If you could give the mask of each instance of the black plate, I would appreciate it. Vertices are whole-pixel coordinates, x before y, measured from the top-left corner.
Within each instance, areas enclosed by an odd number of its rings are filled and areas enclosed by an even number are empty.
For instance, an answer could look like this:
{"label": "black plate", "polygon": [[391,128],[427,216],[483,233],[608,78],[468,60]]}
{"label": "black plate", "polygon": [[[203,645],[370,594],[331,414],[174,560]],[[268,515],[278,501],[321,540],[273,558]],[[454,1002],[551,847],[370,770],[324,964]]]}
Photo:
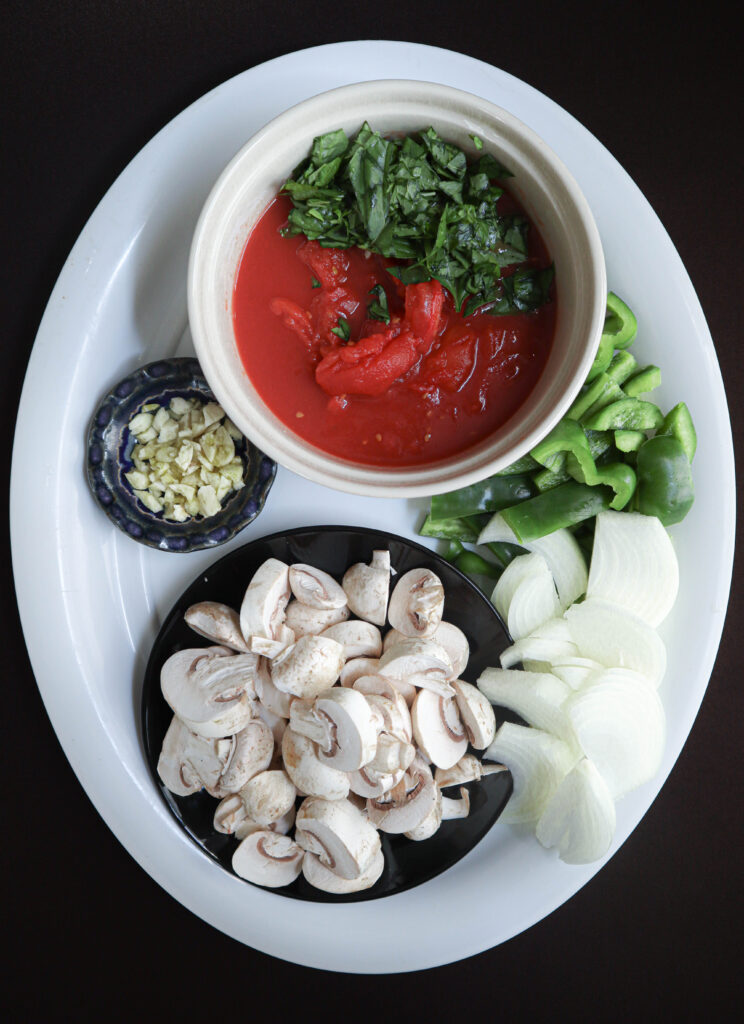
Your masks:
{"label": "black plate", "polygon": [[[290,563],[307,562],[339,578],[353,562],[369,562],[373,549],[389,548],[393,567],[399,575],[415,567],[428,567],[439,575],[445,588],[445,619],[462,628],[470,642],[470,657],[465,675],[472,682],[488,666],[499,665],[499,655],[510,643],[509,636],[497,612],[477,587],[458,570],[426,547],[385,532],[362,528],[320,527],[299,529],[259,539],[229,553],[204,572],[183,593],[170,612],[154,644],[145,673],[142,702],[143,733],[147,759],[156,783],[175,818],[199,847],[232,875],[231,859],[238,841],[213,829],[213,817],[218,801],[203,791],[187,797],[177,797],[165,788],[157,773],[158,757],[173,714],[160,693],[160,669],[169,656],[181,649],[209,644],[186,625],[182,615],[191,604],[208,599],[221,602],[238,609],[251,576],[269,556]],[[328,894],[309,885],[302,875],[290,886],[269,890],[286,897],[325,903],[364,901],[398,893],[429,880],[453,865],[474,847],[497,820],[511,793],[512,779],[507,771],[468,784],[471,806],[469,817],[445,822],[430,840],[415,842],[402,836],[380,833],[385,862],[383,874],[373,887],[363,892],[340,896]]]}

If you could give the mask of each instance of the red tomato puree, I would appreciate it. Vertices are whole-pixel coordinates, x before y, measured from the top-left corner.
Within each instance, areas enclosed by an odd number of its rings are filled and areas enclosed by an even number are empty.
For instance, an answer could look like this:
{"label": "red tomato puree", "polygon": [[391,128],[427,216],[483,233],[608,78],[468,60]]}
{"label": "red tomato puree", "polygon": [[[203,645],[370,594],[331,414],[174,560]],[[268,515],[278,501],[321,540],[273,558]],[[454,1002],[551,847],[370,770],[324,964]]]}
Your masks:
{"label": "red tomato puree", "polygon": [[[257,392],[275,415],[291,430],[321,450],[358,463],[386,466],[413,466],[453,456],[484,440],[511,417],[535,386],[548,358],[555,325],[555,300],[535,312],[501,316],[479,313],[464,317],[456,311],[450,294],[436,281],[404,286],[385,269],[394,262],[358,249],[325,249],[301,236],[281,237],[291,205],[288,197],[278,197],[267,209],[248,238],[236,277],[233,300],[234,329],[241,360]],[[391,315],[389,324],[367,317],[371,288],[383,286]],[[545,266],[550,259],[534,227],[530,231],[530,263]],[[342,317],[349,326],[349,340],[333,332]],[[501,198],[510,213],[517,206],[508,194]]]}

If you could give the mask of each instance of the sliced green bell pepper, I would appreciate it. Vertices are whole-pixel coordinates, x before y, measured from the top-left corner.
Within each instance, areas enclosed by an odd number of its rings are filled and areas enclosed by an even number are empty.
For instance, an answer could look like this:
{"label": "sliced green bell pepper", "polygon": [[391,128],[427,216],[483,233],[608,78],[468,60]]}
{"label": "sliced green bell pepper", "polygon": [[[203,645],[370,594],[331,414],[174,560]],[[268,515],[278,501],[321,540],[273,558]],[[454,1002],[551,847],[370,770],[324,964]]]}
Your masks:
{"label": "sliced green bell pepper", "polygon": [[618,351],[613,357],[606,371],[608,377],[619,385],[623,384],[633,373],[637,369],[638,363],[634,356],[629,351]]}
{"label": "sliced green bell pepper", "polygon": [[466,575],[471,576],[475,575],[486,576],[497,580],[501,574],[501,570],[491,562],[489,562],[476,553],[465,549],[454,561],[455,566]]}
{"label": "sliced green bell pepper", "polygon": [[638,491],[638,511],[646,515],[656,516],[666,526],[672,525],[684,519],[694,501],[694,492],[690,462],[682,444],[677,438],[670,435],[657,434],[642,445],[637,455]]}
{"label": "sliced green bell pepper", "polygon": [[431,496],[431,520],[439,521],[468,516],[481,512],[495,512],[532,496],[536,491],[529,474],[523,473],[506,476],[495,475],[477,483],[452,492]]}
{"label": "sliced green bell pepper", "polygon": [[690,463],[692,462],[696,451],[697,439],[695,428],[688,407],[682,402],[676,405],[666,416],[658,433],[673,436],[680,442]]}
{"label": "sliced green bell pepper", "polygon": [[450,540],[456,540],[462,543],[476,543],[480,532],[480,522],[468,517],[435,519],[430,513],[419,530],[419,535]]}
{"label": "sliced green bell pepper", "polygon": [[519,542],[524,544],[562,528],[567,528],[594,516],[609,506],[613,496],[610,488],[598,486],[594,487],[570,481],[525,501],[509,509],[502,510],[501,515],[515,534]]}
{"label": "sliced green bell pepper", "polygon": [[646,440],[646,436],[644,432],[635,430],[616,430],[614,433],[614,442],[618,450],[626,454],[637,451]]}
{"label": "sliced green bell pepper", "polygon": [[637,335],[637,320],[632,311],[615,293],[609,291],[607,299],[607,310],[603,332],[612,336],[614,349],[624,349],[630,347]]}
{"label": "sliced green bell pepper", "polygon": [[623,387],[625,394],[629,397],[635,397],[649,392],[660,386],[661,382],[661,372],[658,366],[651,365],[644,368],[629,378],[625,383]]}
{"label": "sliced green bell pepper", "polygon": [[662,425],[664,418],[658,407],[652,403],[643,401],[636,398],[626,398],[611,403],[598,411],[584,421],[584,425],[589,429],[602,430],[656,430]]}

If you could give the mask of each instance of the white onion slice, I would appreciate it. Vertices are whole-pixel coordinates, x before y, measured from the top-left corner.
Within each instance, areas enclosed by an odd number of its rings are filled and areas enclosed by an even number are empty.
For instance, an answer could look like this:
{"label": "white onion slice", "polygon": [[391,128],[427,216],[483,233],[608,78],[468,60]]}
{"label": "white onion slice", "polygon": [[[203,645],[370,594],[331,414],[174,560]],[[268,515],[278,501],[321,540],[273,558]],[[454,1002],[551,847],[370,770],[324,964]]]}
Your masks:
{"label": "white onion slice", "polygon": [[549,619],[532,631],[531,636],[535,638],[560,641],[568,643],[573,643],[569,626],[564,616]]}
{"label": "white onion slice", "polygon": [[537,824],[536,837],[546,848],[557,847],[560,858],[567,864],[586,864],[603,857],[608,851],[615,831],[616,819],[615,805],[603,778],[589,759],[583,758],[563,779],[548,802]]}
{"label": "white onion slice", "polygon": [[513,711],[531,725],[560,737],[568,742],[573,742],[572,729],[561,707],[572,692],[569,686],[552,674],[493,668],[486,668],[477,681],[477,686],[490,702]]}
{"label": "white onion slice", "polygon": [[673,606],[679,586],[679,572],[677,558],[668,533],[657,517],[607,510],[597,514],[592,557],[586,595],[614,603],[632,612],[651,626],[656,627],[663,621]]}
{"label": "white onion slice", "polygon": [[504,621],[511,636],[516,640],[530,634],[540,625],[558,615],[562,611],[552,575],[545,559],[537,552],[516,557],[507,567],[494,588],[491,600]]}
{"label": "white onion slice", "polygon": [[660,765],[666,733],[664,710],[657,691],[641,676],[631,669],[608,669],[593,682],[567,699],[564,709],[583,751],[593,762],[605,781],[612,796],[616,799],[654,777]]}
{"label": "white onion slice", "polygon": [[500,514],[496,513],[486,525],[479,536],[478,543],[503,542],[519,545],[529,551],[539,553],[544,557],[553,576],[562,608],[565,609],[586,592],[587,582],[587,569],[583,554],[573,535],[567,529],[561,529],[533,541],[523,543],[519,540]]}
{"label": "white onion slice", "polygon": [[580,657],[569,657],[556,659],[549,670],[574,690],[580,689],[589,682],[592,676],[605,670],[604,666],[594,660]]}
{"label": "white onion slice", "polygon": [[572,638],[582,656],[595,660],[607,667],[623,667],[635,670],[645,677],[655,686],[659,685],[666,669],[666,652],[663,642],[655,630],[642,620],[625,609],[592,597],[582,603],[573,605],[566,613]]}
{"label": "white onion slice", "polygon": [[484,753],[483,758],[505,764],[513,776],[513,792],[499,820],[505,823],[534,822],[540,817],[548,801],[561,781],[576,762],[576,754],[569,746],[557,737],[538,729],[506,722],[498,730],[494,740]]}
{"label": "white onion slice", "polygon": [[510,668],[519,663],[534,662],[542,662],[550,665],[557,658],[575,655],[579,654],[577,646],[574,642],[561,640],[548,639],[531,636],[527,636],[517,641],[501,653],[500,660],[502,668]]}

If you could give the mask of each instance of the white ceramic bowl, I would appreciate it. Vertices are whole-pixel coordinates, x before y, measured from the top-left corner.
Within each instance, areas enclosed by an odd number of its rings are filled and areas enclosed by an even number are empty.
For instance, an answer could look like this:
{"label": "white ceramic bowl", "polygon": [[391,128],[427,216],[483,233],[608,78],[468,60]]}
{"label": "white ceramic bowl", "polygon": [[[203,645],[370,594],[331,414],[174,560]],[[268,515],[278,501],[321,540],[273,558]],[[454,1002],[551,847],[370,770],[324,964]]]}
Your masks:
{"label": "white ceramic bowl", "polygon": [[[188,289],[189,322],[197,355],[211,389],[241,431],[277,462],[307,478],[343,491],[380,497],[411,497],[440,493],[475,482],[509,465],[543,438],[567,410],[579,390],[593,360],[604,321],[606,302],[606,273],[599,235],[590,209],[575,180],[552,150],[529,128],[507,112],[480,97],[437,84],[400,80],[383,80],[350,85],[320,94],[287,110],[253,136],[226,167],[210,193],[197,224],[190,255]],[[361,465],[322,452],[287,428],[260,399],[241,363],[233,333],[232,294],[238,263],[251,230],[293,169],[308,153],[314,137],[338,128],[354,134],[366,119],[380,132],[415,132],[431,125],[445,138],[476,157],[471,134],[481,137],[486,148],[515,174],[508,184],[542,234],[555,265],[558,308],[556,331],[548,362],[534,390],[514,415],[485,441],[454,457],[411,468],[384,468]]]}

